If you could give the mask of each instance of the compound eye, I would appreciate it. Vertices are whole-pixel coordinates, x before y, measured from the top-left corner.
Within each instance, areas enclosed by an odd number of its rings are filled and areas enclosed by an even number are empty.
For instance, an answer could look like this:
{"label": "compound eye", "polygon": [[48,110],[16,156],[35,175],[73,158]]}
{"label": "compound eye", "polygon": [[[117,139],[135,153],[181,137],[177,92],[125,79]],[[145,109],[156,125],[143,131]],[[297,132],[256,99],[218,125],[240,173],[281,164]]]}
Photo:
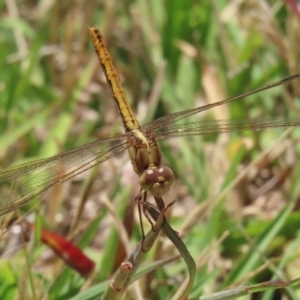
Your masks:
{"label": "compound eye", "polygon": [[146,191],[150,191],[152,187],[157,181],[158,176],[158,171],[157,169],[153,169],[149,168],[144,171],[140,177],[140,184],[143,190],[144,189]]}
{"label": "compound eye", "polygon": [[142,188],[146,191],[148,191],[155,197],[160,197],[164,195],[170,188],[174,180],[174,176],[173,172],[169,167],[163,166],[157,169],[153,168],[149,168],[145,170],[142,174],[140,178],[140,184]]}
{"label": "compound eye", "polygon": [[158,169],[159,176],[163,178],[165,182],[169,182],[173,183],[174,179],[174,174],[172,170],[168,167],[167,166],[163,166]]}

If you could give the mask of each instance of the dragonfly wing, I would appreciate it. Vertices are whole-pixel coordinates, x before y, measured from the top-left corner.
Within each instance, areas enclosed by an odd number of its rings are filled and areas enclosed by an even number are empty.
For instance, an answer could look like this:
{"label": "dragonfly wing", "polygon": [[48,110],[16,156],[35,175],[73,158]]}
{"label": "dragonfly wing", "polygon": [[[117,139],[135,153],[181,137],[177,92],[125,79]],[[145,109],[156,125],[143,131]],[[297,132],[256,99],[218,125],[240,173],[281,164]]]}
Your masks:
{"label": "dragonfly wing", "polygon": [[243,119],[214,120],[190,123],[188,123],[181,125],[166,125],[153,131],[153,132],[157,139],[163,139],[182,136],[202,135],[216,133],[221,133],[237,131],[258,130],[267,128],[299,126],[300,124],[300,118],[289,119],[282,117],[275,118]]}
{"label": "dragonfly wing", "polygon": [[116,137],[93,142],[63,153],[54,156],[49,158],[34,161],[34,162],[11,168],[0,172],[0,215],[6,214],[24,204],[33,198],[39,195],[55,184],[59,184],[95,166],[117,154],[130,146],[130,142],[127,140],[125,135],[121,135]]}
{"label": "dragonfly wing", "polygon": [[154,131],[174,123],[180,120],[196,114],[203,111],[229,103],[239,100],[251,95],[276,87],[290,83],[293,80],[300,78],[300,74],[295,74],[281,80],[272,83],[265,86],[260,87],[256,89],[242,94],[234,97],[228,98],[218,102],[212,103],[192,109],[189,109],[184,111],[178,112],[162,117],[142,126],[142,130],[147,130]]}

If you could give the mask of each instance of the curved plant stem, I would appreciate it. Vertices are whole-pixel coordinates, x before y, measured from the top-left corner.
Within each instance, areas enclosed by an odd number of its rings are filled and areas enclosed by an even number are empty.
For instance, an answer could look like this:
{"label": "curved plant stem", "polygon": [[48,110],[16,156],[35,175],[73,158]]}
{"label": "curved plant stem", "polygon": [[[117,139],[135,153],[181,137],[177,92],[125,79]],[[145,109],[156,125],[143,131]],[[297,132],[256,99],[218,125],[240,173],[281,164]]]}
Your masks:
{"label": "curved plant stem", "polygon": [[[189,295],[193,285],[196,273],[196,264],[185,245],[179,236],[177,232],[173,230],[166,220],[165,221],[162,226],[162,229],[167,236],[177,248],[185,262],[188,268],[189,274],[189,281],[187,286],[183,293],[179,298],[181,300],[187,299],[188,295]],[[150,214],[155,220],[158,218],[159,214],[153,207],[150,206],[146,208]],[[156,199],[155,197],[156,202],[158,200],[163,200],[161,199]]]}

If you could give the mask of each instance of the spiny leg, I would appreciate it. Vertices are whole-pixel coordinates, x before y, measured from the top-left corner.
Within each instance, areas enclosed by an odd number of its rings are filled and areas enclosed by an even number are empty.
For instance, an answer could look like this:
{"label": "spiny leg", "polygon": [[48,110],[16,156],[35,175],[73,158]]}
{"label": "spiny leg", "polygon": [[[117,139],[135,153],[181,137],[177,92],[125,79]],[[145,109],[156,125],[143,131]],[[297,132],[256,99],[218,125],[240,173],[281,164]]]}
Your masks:
{"label": "spiny leg", "polygon": [[[142,221],[142,210],[148,221],[150,222],[151,226],[152,227],[153,227],[153,223],[152,222],[149,218],[145,213],[145,207],[144,209],[146,202],[147,204],[147,192],[141,189],[139,194],[138,195],[135,199],[135,201],[138,201],[138,209],[140,225],[142,233],[142,240],[146,239],[145,238],[145,234]],[[141,207],[143,204],[143,210]]]}
{"label": "spiny leg", "polygon": [[158,206],[160,212],[165,209],[165,205],[163,200],[162,197],[154,197],[155,201],[157,205],[157,208]]}

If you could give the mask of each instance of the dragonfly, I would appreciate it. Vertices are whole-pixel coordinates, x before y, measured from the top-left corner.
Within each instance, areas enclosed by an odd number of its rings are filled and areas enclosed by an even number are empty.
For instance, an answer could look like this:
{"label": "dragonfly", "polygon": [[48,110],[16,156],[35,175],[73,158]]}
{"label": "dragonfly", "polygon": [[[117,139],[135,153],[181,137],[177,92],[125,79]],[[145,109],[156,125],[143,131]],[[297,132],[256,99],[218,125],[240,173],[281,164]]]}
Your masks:
{"label": "dragonfly", "polygon": [[127,99],[119,77],[98,27],[90,27],[89,31],[94,47],[109,86],[120,113],[124,127],[125,133],[108,138],[95,141],[66,152],[58,154],[49,158],[38,160],[4,170],[0,172],[0,183],[6,186],[4,193],[0,188],[0,216],[15,210],[32,199],[40,196],[50,188],[60,184],[89,169],[109,159],[127,149],[134,171],[139,177],[142,197],[147,197],[147,193],[153,196],[160,211],[164,207],[163,198],[174,182],[174,174],[170,167],[162,165],[162,155],[157,140],[177,137],[250,130],[258,130],[266,128],[300,126],[300,118],[289,119],[282,117],[275,118],[245,119],[237,120],[231,119],[194,122],[176,125],[178,121],[209,109],[232,102],[250,95],[279,86],[300,78],[300,74],[296,74],[281,80],[234,97],[229,98],[218,102],[174,113],[157,119],[143,126],[140,125],[132,110]]}

